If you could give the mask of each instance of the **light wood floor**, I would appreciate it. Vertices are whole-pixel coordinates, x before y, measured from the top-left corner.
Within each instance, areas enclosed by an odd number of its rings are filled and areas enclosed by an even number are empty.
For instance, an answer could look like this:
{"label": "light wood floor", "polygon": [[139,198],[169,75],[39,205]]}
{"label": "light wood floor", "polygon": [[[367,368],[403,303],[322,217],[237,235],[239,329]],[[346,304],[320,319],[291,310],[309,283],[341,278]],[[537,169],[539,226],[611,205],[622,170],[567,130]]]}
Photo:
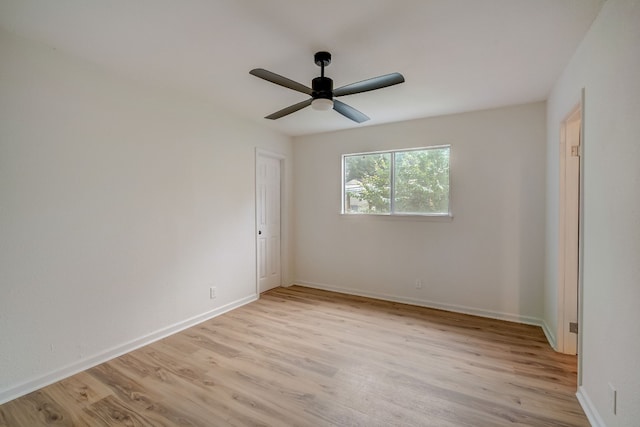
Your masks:
{"label": "light wood floor", "polygon": [[555,353],[548,345],[540,328],[298,287],[273,289],[258,301],[0,406],[0,426],[82,425],[99,426],[229,426],[262,425],[271,426],[589,426],[576,398],[576,358]]}

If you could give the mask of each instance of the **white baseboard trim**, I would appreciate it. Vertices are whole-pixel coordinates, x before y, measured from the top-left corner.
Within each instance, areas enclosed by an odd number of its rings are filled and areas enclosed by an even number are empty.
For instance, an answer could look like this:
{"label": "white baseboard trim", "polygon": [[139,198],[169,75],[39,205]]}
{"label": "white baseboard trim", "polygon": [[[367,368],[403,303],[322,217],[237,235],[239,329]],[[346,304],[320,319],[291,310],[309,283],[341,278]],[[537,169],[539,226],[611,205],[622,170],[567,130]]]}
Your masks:
{"label": "white baseboard trim", "polygon": [[588,396],[585,389],[581,386],[577,390],[576,396],[586,416],[592,427],[607,427],[604,421]]}
{"label": "white baseboard trim", "polygon": [[535,317],[491,311],[464,306],[449,304],[414,298],[369,292],[351,288],[347,288],[305,281],[296,281],[295,284],[306,287],[371,298],[437,309],[495,319],[538,326],[544,329],[543,324],[543,320]]}
{"label": "white baseboard trim", "polygon": [[110,349],[93,356],[85,358],[49,373],[4,390],[0,391],[0,404],[2,404],[83,371],[169,336],[237,308],[257,300],[259,296],[255,294],[237,300],[215,309],[182,321]]}
{"label": "white baseboard trim", "polygon": [[558,351],[558,349],[555,335],[549,327],[545,320],[542,320],[542,324],[541,326],[546,337],[551,347],[556,351]]}

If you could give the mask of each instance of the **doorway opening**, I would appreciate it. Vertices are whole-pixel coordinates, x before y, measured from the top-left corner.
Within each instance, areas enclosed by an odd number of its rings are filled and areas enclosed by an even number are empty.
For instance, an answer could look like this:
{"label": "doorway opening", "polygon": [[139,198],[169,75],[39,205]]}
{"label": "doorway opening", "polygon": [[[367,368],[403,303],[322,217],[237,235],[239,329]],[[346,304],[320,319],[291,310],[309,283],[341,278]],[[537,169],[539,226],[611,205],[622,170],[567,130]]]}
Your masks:
{"label": "doorway opening", "polygon": [[559,213],[558,242],[558,313],[557,350],[563,353],[577,355],[579,351],[580,321],[579,323],[581,278],[581,233],[582,175],[582,154],[583,102],[573,108],[561,124],[560,141]]}

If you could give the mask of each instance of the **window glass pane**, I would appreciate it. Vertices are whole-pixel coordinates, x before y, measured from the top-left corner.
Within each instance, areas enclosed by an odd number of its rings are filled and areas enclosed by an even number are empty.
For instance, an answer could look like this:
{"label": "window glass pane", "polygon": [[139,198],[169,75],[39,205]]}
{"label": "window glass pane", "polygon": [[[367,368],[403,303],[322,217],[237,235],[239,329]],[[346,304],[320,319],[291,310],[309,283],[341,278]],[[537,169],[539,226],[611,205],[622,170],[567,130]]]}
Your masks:
{"label": "window glass pane", "polygon": [[391,191],[390,186],[390,175],[391,153],[373,153],[348,156],[344,156],[344,213],[351,213],[389,214],[390,210]]}
{"label": "window glass pane", "polygon": [[449,146],[431,149],[395,152],[395,172],[394,213],[409,214],[448,214],[449,210]]}

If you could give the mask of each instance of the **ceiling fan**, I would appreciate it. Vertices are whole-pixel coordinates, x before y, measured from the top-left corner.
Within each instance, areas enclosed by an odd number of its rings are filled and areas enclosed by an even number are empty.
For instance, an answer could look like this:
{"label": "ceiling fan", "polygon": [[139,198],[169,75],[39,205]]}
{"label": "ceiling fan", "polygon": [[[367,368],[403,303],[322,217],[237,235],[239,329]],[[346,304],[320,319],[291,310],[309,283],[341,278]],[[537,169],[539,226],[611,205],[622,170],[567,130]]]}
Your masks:
{"label": "ceiling fan", "polygon": [[331,63],[331,56],[329,52],[321,51],[314,55],[315,64],[321,67],[321,76],[313,79],[311,88],[287,78],[261,68],[251,70],[250,74],[276,84],[311,96],[311,98],[280,110],[265,117],[273,120],[286,116],[310,105],[317,110],[328,110],[332,108],[344,116],[358,123],[369,120],[369,117],[356,109],[334,98],[342,96],[360,93],[383,88],[405,82],[404,77],[399,73],[393,73],[373,78],[350,84],[334,89],[332,79],[324,76],[324,68]]}

